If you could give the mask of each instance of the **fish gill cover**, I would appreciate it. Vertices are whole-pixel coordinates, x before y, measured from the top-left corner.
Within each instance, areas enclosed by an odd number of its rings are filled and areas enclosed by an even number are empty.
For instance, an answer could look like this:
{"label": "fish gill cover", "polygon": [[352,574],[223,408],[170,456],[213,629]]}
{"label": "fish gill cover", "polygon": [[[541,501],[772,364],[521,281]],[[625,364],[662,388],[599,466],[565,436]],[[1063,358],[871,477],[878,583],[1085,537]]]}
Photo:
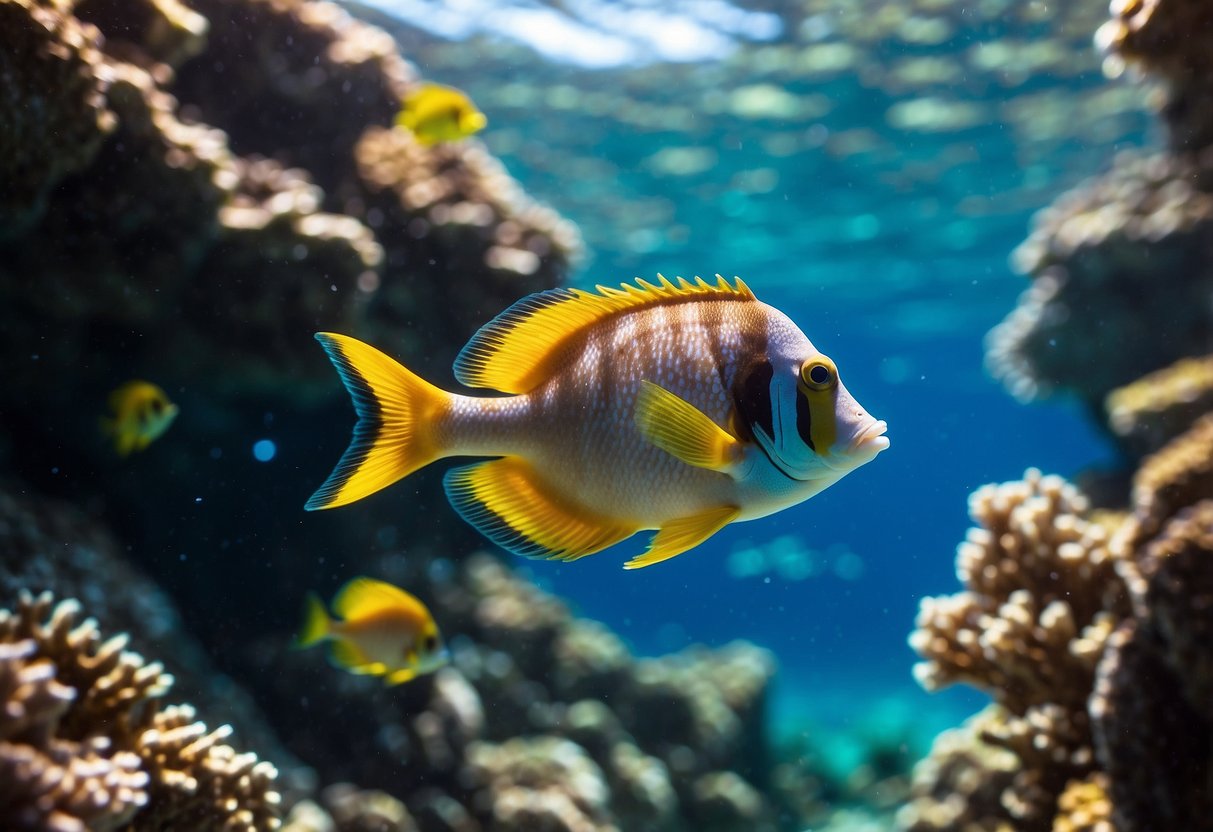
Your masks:
{"label": "fish gill cover", "polygon": [[[7,377],[0,398],[0,827],[16,829],[775,830],[1140,830],[1209,828],[1213,523],[1209,112],[1212,14],[1199,0],[1055,3],[876,2],[443,5],[417,2],[374,11],[300,0],[0,1],[0,333]],[[310,334],[320,328],[352,332],[442,379],[468,335],[516,298],[551,286],[720,270],[738,273],[845,360],[848,381],[907,439],[836,495],[637,576],[595,559],[548,570],[488,554],[441,503],[435,478],[320,518],[298,510],[343,446],[352,416]],[[343,673],[289,648],[306,592],[328,593],[359,573],[405,586],[429,606],[453,652],[450,666],[398,688]],[[459,86],[489,118],[481,140],[425,146],[391,124],[421,78]],[[157,383],[180,412],[154,444],[122,460],[97,428],[109,393],[135,378]],[[938,706],[903,689],[913,658],[902,646],[917,598],[951,588],[949,549],[963,535],[955,569],[963,591],[923,602],[911,643],[927,688],[964,682],[985,692]],[[987,340],[987,368],[1019,399],[1063,398],[1080,409],[1025,407],[979,380],[981,333],[1006,317]],[[968,708],[979,714],[940,737],[910,776],[922,732]],[[1034,466],[1076,471],[1075,484],[1031,470],[1019,481],[976,489]],[[1148,151],[1116,155],[1152,134]]]}

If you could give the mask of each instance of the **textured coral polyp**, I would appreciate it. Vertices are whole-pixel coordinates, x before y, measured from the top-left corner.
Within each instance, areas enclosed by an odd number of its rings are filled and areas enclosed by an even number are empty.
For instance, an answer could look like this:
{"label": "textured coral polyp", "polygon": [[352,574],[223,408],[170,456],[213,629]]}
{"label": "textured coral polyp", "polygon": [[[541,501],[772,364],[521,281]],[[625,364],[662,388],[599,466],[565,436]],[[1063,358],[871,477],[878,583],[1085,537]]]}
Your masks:
{"label": "textured coral polyp", "polygon": [[231,729],[207,730],[187,705],[161,709],[159,701],[174,681],[160,667],[125,649],[125,635],[103,640],[93,619],[81,619],[81,606],[71,599],[55,605],[49,593],[36,598],[26,592],[14,611],[0,610],[0,829],[63,832],[187,828],[204,832],[257,832],[278,828],[278,798],[275,767],[221,743]]}

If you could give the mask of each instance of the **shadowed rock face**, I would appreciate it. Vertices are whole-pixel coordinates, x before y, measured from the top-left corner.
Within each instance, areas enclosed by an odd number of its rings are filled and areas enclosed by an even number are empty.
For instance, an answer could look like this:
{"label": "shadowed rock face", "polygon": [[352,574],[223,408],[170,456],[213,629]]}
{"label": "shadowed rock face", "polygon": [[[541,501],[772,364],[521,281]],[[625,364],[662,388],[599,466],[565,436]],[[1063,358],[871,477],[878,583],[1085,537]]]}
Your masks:
{"label": "shadowed rock face", "polygon": [[[77,597],[108,633],[122,631],[176,676],[176,686],[211,724],[230,723],[280,769],[288,808],[302,797],[286,828],[503,829],[568,828],[618,829],[773,828],[764,717],[772,658],[749,644],[638,662],[606,628],[583,621],[487,556],[468,557],[473,536],[447,509],[434,471],[377,499],[337,512],[305,515],[301,503],[339,457],[354,419],[348,400],[311,333],[332,328],[372,341],[443,384],[455,353],[475,329],[520,296],[560,284],[580,247],[577,229],[527,196],[478,142],[425,148],[390,126],[398,100],[418,79],[391,39],[331,5],[295,0],[201,0],[185,8],[173,0],[82,0],[74,5],[0,0],[0,122],[0,147],[21,149],[19,186],[3,194],[6,231],[0,242],[0,345],[9,359],[0,404],[0,469],[12,485],[0,493],[0,607],[13,605],[23,588]],[[452,665],[401,689],[336,671],[319,654],[288,649],[302,596],[365,571],[411,587],[431,605],[455,651]],[[154,379],[182,410],[172,429],[145,451],[120,461],[96,433],[108,391],[131,378]],[[194,727],[192,710],[165,709],[154,726],[155,766],[175,765]],[[153,791],[140,815],[173,823],[182,805]],[[254,759],[232,758],[222,766],[260,788]],[[246,828],[273,829],[276,812],[255,801]],[[250,446],[265,437],[277,445],[273,462],[254,461]],[[317,790],[344,778],[383,793],[348,786]],[[25,674],[24,654],[0,657]],[[126,820],[135,808],[122,804],[111,815]],[[138,779],[137,760],[121,759]]]}

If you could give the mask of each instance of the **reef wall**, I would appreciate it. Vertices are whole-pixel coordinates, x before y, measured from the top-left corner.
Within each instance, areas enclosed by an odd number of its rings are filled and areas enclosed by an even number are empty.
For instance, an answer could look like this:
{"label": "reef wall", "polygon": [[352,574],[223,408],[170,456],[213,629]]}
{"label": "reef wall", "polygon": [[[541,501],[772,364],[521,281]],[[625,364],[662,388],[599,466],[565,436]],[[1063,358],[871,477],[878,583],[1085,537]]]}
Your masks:
{"label": "reef wall", "polygon": [[1023,481],[982,488],[969,500],[974,527],[959,548],[956,572],[965,592],[923,601],[911,644],[923,659],[915,674],[928,690],[963,682],[987,692],[994,702],[960,728],[940,736],[929,758],[915,769],[910,802],[897,816],[905,830],[976,830],[1136,832],[1208,828],[1213,757],[1213,646],[1213,316],[1213,248],[1208,225],[1213,198],[1208,99],[1213,88],[1208,42],[1213,35],[1213,16],[1207,4],[1185,0],[1113,3],[1113,17],[1096,35],[1110,76],[1130,69],[1151,78],[1169,144],[1166,150],[1149,158],[1121,156],[1107,175],[1078,188],[1041,213],[1015,260],[1033,281],[1017,308],[989,337],[988,366],[1022,399],[1063,391],[1079,398],[1119,445],[1133,471],[1128,495],[1102,487],[1097,508],[1076,486],[1030,469]]}

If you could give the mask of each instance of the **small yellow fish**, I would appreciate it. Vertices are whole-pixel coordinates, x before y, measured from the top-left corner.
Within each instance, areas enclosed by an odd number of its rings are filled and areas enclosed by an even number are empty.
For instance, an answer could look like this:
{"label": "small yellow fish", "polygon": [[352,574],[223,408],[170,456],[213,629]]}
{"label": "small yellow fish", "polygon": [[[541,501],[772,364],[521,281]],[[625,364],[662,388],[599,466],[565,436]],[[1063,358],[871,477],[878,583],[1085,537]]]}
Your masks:
{"label": "small yellow fish", "polygon": [[111,439],[117,452],[123,456],[142,450],[166,431],[178,414],[178,407],[170,401],[165,393],[159,386],[146,381],[132,380],[115,389],[109,396],[110,417],[103,418],[101,424],[103,433]]}
{"label": "small yellow fish", "polygon": [[353,503],[444,456],[480,456],[496,458],[448,471],[443,485],[456,512],[494,543],[523,556],[570,561],[597,552],[644,530],[657,529],[646,552],[625,564],[630,569],[651,565],[696,547],[729,523],[763,517],[810,498],[889,447],[885,423],[867,414],[843,386],[837,369],[783,313],[757,300],[744,282],[670,281],[659,275],[657,285],[642,280],[615,288],[549,290],[524,298],[479,330],[455,360],[455,377],[466,386],[496,389],[510,396],[474,397],[443,392],[368,345],[344,335],[316,334],[352,397],[359,418],[351,444],[329,478],[305,505],[310,511]]}
{"label": "small yellow fish", "polygon": [[321,600],[316,595],[309,595],[302,630],[296,642],[296,647],[307,647],[326,640],[331,641],[331,658],[334,664],[356,674],[385,676],[387,684],[394,685],[408,681],[418,675],[434,671],[444,664],[448,657],[432,615],[426,606],[414,596],[391,584],[360,576],[346,584],[334,598],[332,609],[343,620],[335,620],[329,617]]}
{"label": "small yellow fish", "polygon": [[468,137],[483,129],[487,124],[487,118],[476,107],[466,94],[454,88],[426,82],[405,97],[401,109],[396,118],[396,124],[411,131],[420,143],[427,146],[442,142],[458,141]]}

